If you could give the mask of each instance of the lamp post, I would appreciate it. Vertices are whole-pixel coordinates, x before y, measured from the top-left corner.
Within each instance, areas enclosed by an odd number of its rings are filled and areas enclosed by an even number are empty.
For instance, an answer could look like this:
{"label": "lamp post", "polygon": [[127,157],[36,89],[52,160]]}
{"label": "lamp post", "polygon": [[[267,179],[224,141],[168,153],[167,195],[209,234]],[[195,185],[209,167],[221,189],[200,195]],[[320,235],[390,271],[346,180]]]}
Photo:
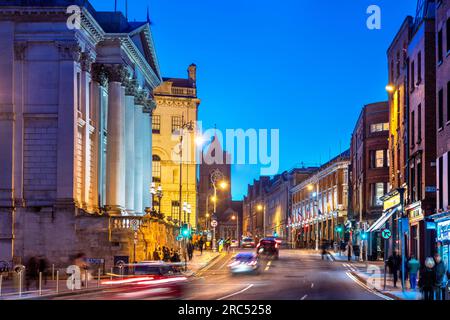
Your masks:
{"label": "lamp post", "polygon": [[259,204],[257,205],[257,209],[259,212],[263,211],[263,238],[266,237],[266,208],[265,204]]}
{"label": "lamp post", "polygon": [[[214,191],[214,195],[212,199],[213,203],[213,208],[214,210],[213,215],[216,216],[217,212],[216,213],[217,207],[217,183],[219,183],[219,187],[224,190],[228,187],[228,183],[224,180],[224,176],[223,174],[220,170],[216,169],[211,174],[211,181]],[[215,227],[212,228],[214,228],[213,239],[213,251],[217,250],[216,249]]]}
{"label": "lamp post", "polygon": [[163,192],[162,187],[161,185],[156,188],[156,187],[155,183],[152,183],[151,189],[151,193],[152,195],[157,197],[158,199],[158,214],[161,214],[161,200],[163,196]]}
{"label": "lamp post", "polygon": [[239,243],[239,216],[237,215],[233,215],[232,218],[232,220],[236,220],[236,239]]}
{"label": "lamp post", "polygon": [[316,209],[316,227],[315,246],[315,250],[319,250],[319,207],[318,203],[319,185],[317,180],[316,186],[315,189],[313,184],[308,185],[308,190],[310,191],[314,191],[312,194],[313,200],[313,204]]}

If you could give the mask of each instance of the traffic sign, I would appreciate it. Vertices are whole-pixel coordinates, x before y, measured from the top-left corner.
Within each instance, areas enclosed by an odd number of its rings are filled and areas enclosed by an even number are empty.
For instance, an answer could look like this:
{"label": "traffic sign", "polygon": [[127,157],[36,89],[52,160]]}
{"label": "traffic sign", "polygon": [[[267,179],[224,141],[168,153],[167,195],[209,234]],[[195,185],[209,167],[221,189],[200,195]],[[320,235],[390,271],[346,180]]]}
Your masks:
{"label": "traffic sign", "polygon": [[212,222],[211,220],[211,226],[214,228],[216,228],[218,224],[217,220],[213,220]]}
{"label": "traffic sign", "polygon": [[392,234],[390,230],[388,229],[383,229],[381,233],[382,237],[386,240],[390,239],[392,236]]}

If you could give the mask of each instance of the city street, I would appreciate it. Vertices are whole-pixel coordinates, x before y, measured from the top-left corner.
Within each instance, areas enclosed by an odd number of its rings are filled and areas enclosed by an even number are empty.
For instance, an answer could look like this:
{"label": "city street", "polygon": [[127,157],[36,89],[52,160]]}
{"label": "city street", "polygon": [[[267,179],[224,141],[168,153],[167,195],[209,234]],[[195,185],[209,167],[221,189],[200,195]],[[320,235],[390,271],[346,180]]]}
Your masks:
{"label": "city street", "polygon": [[[234,255],[238,252],[250,252],[250,248],[228,254],[224,253],[192,277],[187,289],[182,298],[186,300],[381,300],[390,298],[370,289],[360,282],[350,274],[350,270],[341,262],[333,261],[328,257],[323,261],[320,254],[314,251],[298,250],[281,250],[279,260],[261,260],[261,273],[257,275],[231,275],[228,269],[228,265]],[[109,289],[99,292],[56,298],[68,300],[87,300],[108,299],[116,289]],[[121,291],[121,299],[126,299],[126,293]],[[135,299],[134,295],[130,295],[130,299]],[[156,299],[152,295],[149,299]]]}

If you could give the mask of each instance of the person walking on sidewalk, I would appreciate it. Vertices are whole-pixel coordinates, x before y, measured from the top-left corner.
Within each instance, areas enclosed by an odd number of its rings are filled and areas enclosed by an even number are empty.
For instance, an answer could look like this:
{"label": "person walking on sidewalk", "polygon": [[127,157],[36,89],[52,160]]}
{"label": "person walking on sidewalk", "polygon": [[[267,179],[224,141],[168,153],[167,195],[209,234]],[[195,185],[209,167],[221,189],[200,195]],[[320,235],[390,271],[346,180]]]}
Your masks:
{"label": "person walking on sidewalk", "polygon": [[434,292],[436,284],[436,280],[435,263],[433,257],[428,257],[425,261],[425,267],[421,269],[420,274],[419,283],[419,287],[422,292],[424,300],[434,300]]}
{"label": "person walking on sidewalk", "polygon": [[189,261],[191,261],[193,257],[193,253],[194,247],[191,241],[190,240],[187,244],[187,250]]}
{"label": "person walking on sidewalk", "polygon": [[326,257],[327,253],[327,246],[325,242],[322,246],[322,253],[321,257],[322,255],[322,259],[323,261]]}
{"label": "person walking on sidewalk", "polygon": [[200,253],[200,255],[202,255],[203,249],[204,244],[203,237],[200,237],[199,241],[198,242],[199,249]]}
{"label": "person walking on sidewalk", "polygon": [[420,269],[420,264],[418,260],[416,259],[414,255],[411,255],[411,257],[407,264],[408,274],[409,272],[410,288],[413,290],[417,289],[416,288],[417,280],[417,276],[418,272]]}
{"label": "person walking on sidewalk", "polygon": [[402,263],[400,255],[398,254],[398,250],[396,250],[393,255],[390,256],[388,260],[388,265],[390,269],[390,272],[393,276],[394,288],[397,288],[398,276],[398,274],[401,268]]}
{"label": "person walking on sidewalk", "polygon": [[435,264],[436,280],[436,300],[445,300],[446,290],[448,280],[447,277],[447,269],[439,253],[436,253],[434,257]]}
{"label": "person walking on sidewalk", "polygon": [[39,289],[38,277],[39,269],[39,264],[37,259],[35,256],[31,256],[33,257],[30,257],[26,265],[25,271],[26,279],[26,290],[29,291],[31,282],[35,282],[36,288],[37,289]]}

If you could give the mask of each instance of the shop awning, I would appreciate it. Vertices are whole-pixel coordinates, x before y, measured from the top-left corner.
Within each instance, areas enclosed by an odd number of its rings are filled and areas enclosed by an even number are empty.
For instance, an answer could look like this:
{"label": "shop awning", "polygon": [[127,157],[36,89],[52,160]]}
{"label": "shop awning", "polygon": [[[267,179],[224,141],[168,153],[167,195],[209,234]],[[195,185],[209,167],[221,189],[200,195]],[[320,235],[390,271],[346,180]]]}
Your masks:
{"label": "shop awning", "polygon": [[383,213],[383,214],[368,230],[368,232],[374,232],[380,230],[385,224],[389,218],[398,211],[398,207],[396,207],[394,208],[389,210]]}

